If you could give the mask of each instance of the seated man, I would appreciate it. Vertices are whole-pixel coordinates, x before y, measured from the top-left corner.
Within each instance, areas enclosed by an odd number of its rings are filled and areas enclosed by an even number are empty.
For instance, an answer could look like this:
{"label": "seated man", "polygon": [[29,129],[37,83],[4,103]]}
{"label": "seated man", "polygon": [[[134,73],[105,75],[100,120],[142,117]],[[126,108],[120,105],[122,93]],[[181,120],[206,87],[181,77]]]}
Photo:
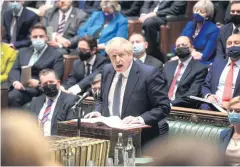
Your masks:
{"label": "seated man", "polygon": [[169,90],[168,91],[168,95],[172,105],[175,106],[193,108],[197,108],[197,102],[193,100],[190,99],[189,96],[199,96],[201,92],[201,86],[205,79],[207,74],[208,70],[207,66],[204,65],[198,61],[193,59],[191,55],[191,51],[193,47],[189,38],[184,36],[180,36],[176,41],[176,54],[180,60],[176,60],[172,61],[166,63],[163,69],[164,74],[167,81],[168,86]]}
{"label": "seated man", "polygon": [[[224,59],[222,58],[215,59],[214,63],[213,63],[205,80],[202,86],[202,90],[201,92],[203,97],[211,102],[215,102],[221,104],[223,104],[233,98],[240,95],[239,84],[240,86],[240,78],[239,74],[240,64],[240,34],[232,34],[228,39],[226,43],[226,57],[228,57]],[[203,103],[205,104],[202,104],[201,108],[207,110],[217,110],[211,105],[210,105]]]}
{"label": "seated man", "polygon": [[176,16],[185,13],[186,1],[166,1],[160,0],[162,1],[145,1],[142,7],[140,12],[141,14],[139,18],[143,25],[143,29],[145,32],[145,36],[148,43],[149,44],[147,52],[150,55],[164,62],[164,58],[159,49],[159,45],[157,42],[159,37],[158,32],[159,30],[160,32],[160,26],[166,24],[166,16],[168,15],[172,15]]}
{"label": "seated man", "polygon": [[81,10],[75,7],[72,7],[72,0],[59,0],[61,1],[57,1],[57,5],[52,8],[48,9],[44,15],[42,22],[45,27],[50,28],[50,26],[53,32],[52,36],[48,44],[53,47],[58,48],[59,52],[62,54],[66,54],[70,53],[70,48],[75,49],[78,39],[77,31],[80,26],[85,20],[87,14]]}
{"label": "seated man", "polygon": [[[79,57],[80,59],[75,61],[73,64],[72,72],[70,74],[68,78],[62,86],[62,90],[67,92],[69,93],[78,94],[78,93],[86,91],[91,85],[91,83],[95,75],[101,71],[104,65],[104,64],[108,63],[108,59],[105,57],[98,54],[97,53],[97,43],[96,39],[90,38],[91,37],[80,38],[78,45],[79,53]],[[68,91],[64,90],[68,88]]]}
{"label": "seated man", "polygon": [[[83,0],[78,0],[78,7],[88,14],[91,15],[93,12],[101,10],[100,6],[100,2],[102,1],[98,0],[87,0],[81,1]],[[76,0],[75,2],[77,2]]]}
{"label": "seated man", "polygon": [[230,36],[233,34],[240,34],[240,1],[232,1],[230,5],[231,5],[230,8],[231,22],[221,27],[220,30],[218,37],[217,46],[217,52],[216,57],[223,58],[226,56],[226,42],[229,36]]}
{"label": "seated man", "polygon": [[44,94],[34,99],[31,103],[31,112],[32,112],[38,116],[38,120],[40,125],[43,129],[44,135],[45,136],[57,135],[57,121],[64,121],[76,118],[76,117],[73,110],[71,110],[75,103],[78,99],[78,96],[77,96],[63,92],[60,89],[60,81],[56,74],[53,70],[48,69],[44,69],[39,73],[40,83],[40,87],[42,90]]}
{"label": "seated man", "polygon": [[[26,103],[30,102],[32,98],[36,96],[40,93],[38,89],[39,81],[39,73],[42,69],[49,68],[55,71],[58,77],[60,78],[63,76],[64,68],[63,60],[63,56],[53,48],[46,44],[47,40],[46,29],[43,25],[37,24],[32,27],[31,32],[31,39],[33,46],[26,48],[20,49],[14,64],[9,74],[8,78],[10,85],[8,97],[9,107],[20,107]],[[32,77],[26,84],[21,82],[22,68],[24,66],[31,66],[31,71]]]}
{"label": "seated man", "polygon": [[86,118],[90,117],[109,116],[118,116],[127,124],[144,124],[151,125],[151,128],[143,129],[142,134],[142,145],[160,135],[160,128],[157,123],[167,117],[170,111],[170,103],[167,94],[167,89],[164,77],[157,68],[133,61],[133,55],[132,44],[124,38],[119,37],[115,37],[106,44],[106,51],[110,58],[112,64],[105,65],[103,69],[102,76],[101,91],[102,93],[95,111],[85,116]]}
{"label": "seated man", "polygon": [[20,49],[21,48],[30,46],[31,41],[30,40],[29,35],[30,37],[30,30],[32,26],[38,22],[40,21],[39,16],[24,7],[23,6],[24,0],[18,0],[14,1],[9,1],[9,6],[10,10],[7,10],[4,14],[2,18],[3,22],[3,25],[6,31],[6,32],[3,37],[3,42],[7,43],[10,46],[16,49]]}
{"label": "seated man", "polygon": [[144,2],[145,1],[128,1],[122,0],[124,1],[119,1],[119,2],[121,6],[121,13],[130,19],[134,19],[134,18],[139,16],[140,14],[140,10]]}
{"label": "seated man", "polygon": [[155,58],[150,55],[147,55],[146,50],[148,46],[148,41],[147,43],[143,35],[139,34],[134,34],[129,37],[129,41],[132,43],[133,47],[133,53],[134,59],[138,59],[139,60],[145,64],[153,66],[157,68],[162,69],[163,63],[159,60]]}

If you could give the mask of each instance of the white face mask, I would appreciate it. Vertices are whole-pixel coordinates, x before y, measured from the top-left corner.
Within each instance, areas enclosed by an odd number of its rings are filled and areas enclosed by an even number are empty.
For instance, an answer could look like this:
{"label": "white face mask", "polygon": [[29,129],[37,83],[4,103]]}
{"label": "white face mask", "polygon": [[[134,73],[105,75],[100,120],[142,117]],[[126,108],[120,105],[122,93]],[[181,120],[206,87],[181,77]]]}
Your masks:
{"label": "white face mask", "polygon": [[145,52],[145,48],[144,43],[135,43],[133,46],[133,55],[135,56],[139,56]]}

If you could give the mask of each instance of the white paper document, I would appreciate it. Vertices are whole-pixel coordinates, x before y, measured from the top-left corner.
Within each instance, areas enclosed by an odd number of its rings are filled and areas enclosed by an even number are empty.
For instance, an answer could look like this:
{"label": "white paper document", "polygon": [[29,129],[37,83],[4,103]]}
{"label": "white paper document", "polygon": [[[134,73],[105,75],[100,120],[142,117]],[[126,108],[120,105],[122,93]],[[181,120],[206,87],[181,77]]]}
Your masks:
{"label": "white paper document", "polygon": [[31,79],[31,74],[32,76],[31,71],[31,66],[22,66],[21,69],[21,82],[23,85],[28,83],[27,82]]}

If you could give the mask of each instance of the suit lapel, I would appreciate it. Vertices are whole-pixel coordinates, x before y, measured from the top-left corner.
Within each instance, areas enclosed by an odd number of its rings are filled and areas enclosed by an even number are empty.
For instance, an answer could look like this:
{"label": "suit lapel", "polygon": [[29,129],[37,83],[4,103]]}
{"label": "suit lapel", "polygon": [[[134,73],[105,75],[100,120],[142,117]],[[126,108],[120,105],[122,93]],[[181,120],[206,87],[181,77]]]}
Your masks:
{"label": "suit lapel", "polygon": [[178,61],[174,61],[174,63],[173,61],[171,65],[168,66],[170,67],[166,70],[169,72],[167,76],[167,78],[169,82],[168,81],[170,87],[172,81],[174,77],[174,74],[176,70],[178,63]]}
{"label": "suit lapel", "polygon": [[53,27],[53,32],[57,32],[59,20],[59,12],[57,8],[56,8],[52,15],[52,19],[51,19],[53,23],[52,25]]}
{"label": "suit lapel", "polygon": [[35,65],[39,64],[43,64],[43,62],[45,62],[48,58],[48,61],[50,56],[51,55],[47,54],[49,47],[48,45],[47,47],[42,54],[41,52],[40,54],[41,54],[39,59],[38,57],[38,60],[33,64]]}
{"label": "suit lapel", "polygon": [[63,99],[62,101],[63,95],[63,93],[60,93],[60,95],[55,106],[55,107],[52,118],[51,123],[51,129],[53,126],[54,122],[58,121],[57,120],[57,113],[62,110],[62,105]]}
{"label": "suit lapel", "polygon": [[178,88],[185,79],[188,75],[192,69],[193,64],[194,66],[194,61],[192,58],[191,60],[187,66],[180,80]]}
{"label": "suit lapel", "polygon": [[20,30],[20,29],[22,26],[23,22],[26,17],[27,16],[25,16],[27,11],[26,11],[25,7],[24,7],[20,16],[17,23],[17,30],[16,34],[18,37],[18,34]]}
{"label": "suit lapel", "polygon": [[126,111],[127,106],[130,99],[132,93],[138,81],[139,77],[138,73],[139,71],[137,65],[138,64],[133,61],[132,67],[129,74],[125,90],[123,100],[122,109],[122,113],[121,115],[123,116],[125,111]]}
{"label": "suit lapel", "polygon": [[38,102],[36,104],[36,108],[35,112],[38,118],[38,116],[45,102],[46,98],[46,96],[44,95],[42,95]]}
{"label": "suit lapel", "polygon": [[73,20],[76,14],[74,8],[72,8],[72,10],[66,22],[63,30],[63,34],[66,32],[70,24]]}
{"label": "suit lapel", "polygon": [[29,50],[25,53],[26,54],[22,56],[24,57],[23,60],[24,58],[23,65],[28,65],[31,58],[33,54],[34,50],[34,48],[33,47],[29,47]]}
{"label": "suit lapel", "polygon": [[96,55],[96,58],[92,68],[93,68],[92,71],[93,71],[98,68],[99,64],[103,63],[102,62],[99,56]]}
{"label": "suit lapel", "polygon": [[147,54],[146,57],[144,64],[151,65],[152,65],[152,60]]}
{"label": "suit lapel", "polygon": [[[108,77],[106,79],[106,83],[104,87],[104,95],[107,108],[108,110],[108,104],[109,106],[108,101],[108,97],[111,85],[114,77],[115,71],[113,68],[113,66],[111,70],[109,73],[106,77]],[[109,114],[109,110],[107,113]],[[105,112],[104,110],[103,112]]]}
{"label": "suit lapel", "polygon": [[213,91],[214,92],[218,91],[217,90],[217,89],[221,75],[228,61],[228,59],[224,59],[223,61],[218,61],[217,68],[213,68],[212,70],[216,71],[215,79],[214,77],[214,75],[212,79],[213,87],[212,85]]}
{"label": "suit lapel", "polygon": [[237,94],[239,92],[237,90],[239,89],[240,81],[240,72],[239,72],[236,80],[235,87],[233,95],[234,98]]}

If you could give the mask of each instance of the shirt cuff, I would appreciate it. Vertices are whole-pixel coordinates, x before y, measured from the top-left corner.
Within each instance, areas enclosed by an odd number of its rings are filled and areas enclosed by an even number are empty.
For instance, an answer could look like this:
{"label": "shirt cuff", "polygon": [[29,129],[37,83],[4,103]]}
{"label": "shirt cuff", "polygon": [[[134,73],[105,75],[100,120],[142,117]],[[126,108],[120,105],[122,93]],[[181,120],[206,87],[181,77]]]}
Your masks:
{"label": "shirt cuff", "polygon": [[67,90],[71,91],[74,95],[76,95],[81,92],[81,87],[80,89],[79,85],[75,85],[71,87]]}
{"label": "shirt cuff", "polygon": [[137,117],[137,118],[140,122],[140,123],[145,125],[145,123],[144,119],[140,116]]}
{"label": "shirt cuff", "polygon": [[61,48],[59,49],[63,48],[63,45],[61,43],[58,43],[58,48]]}
{"label": "shirt cuff", "polygon": [[209,93],[205,95],[204,98],[205,100],[206,98],[207,100],[208,96],[212,95]]}

